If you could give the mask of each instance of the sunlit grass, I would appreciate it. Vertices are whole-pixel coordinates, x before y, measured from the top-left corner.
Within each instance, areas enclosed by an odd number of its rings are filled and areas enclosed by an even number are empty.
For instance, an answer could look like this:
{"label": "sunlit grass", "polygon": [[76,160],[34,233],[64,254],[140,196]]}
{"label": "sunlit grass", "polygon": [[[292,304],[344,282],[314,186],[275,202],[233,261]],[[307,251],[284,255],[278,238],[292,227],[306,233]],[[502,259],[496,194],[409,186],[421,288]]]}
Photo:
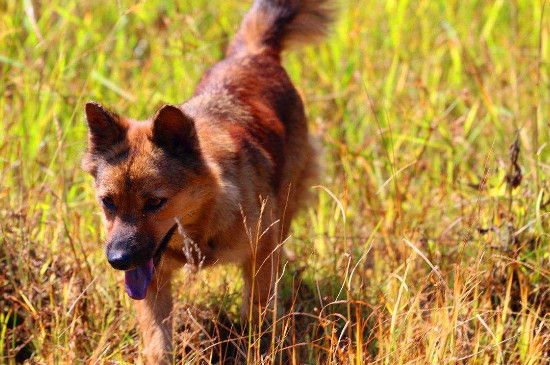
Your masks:
{"label": "sunlit grass", "polygon": [[[382,364],[545,364],[550,361],[549,118],[550,11],[543,1],[417,1],[342,1],[339,19],[326,43],[285,54],[284,64],[304,99],[311,129],[323,146],[324,174],[310,206],[296,221],[286,246],[296,254],[296,260],[287,264],[280,282],[277,323],[265,326],[265,333],[243,331],[238,322],[241,284],[237,268],[223,267],[197,273],[183,272],[174,288],[178,301],[174,312],[178,358],[184,362]],[[0,3],[0,224],[0,362],[61,363],[144,363],[131,300],[125,294],[120,274],[108,268],[101,245],[102,227],[94,201],[91,179],[80,170],[80,159],[85,146],[84,101],[94,99],[135,118],[148,118],[162,103],[178,103],[190,96],[198,79],[208,67],[219,59],[249,4],[237,1],[147,1],[5,0]],[[517,171],[510,148],[517,136],[522,182],[515,189],[506,181]]]}

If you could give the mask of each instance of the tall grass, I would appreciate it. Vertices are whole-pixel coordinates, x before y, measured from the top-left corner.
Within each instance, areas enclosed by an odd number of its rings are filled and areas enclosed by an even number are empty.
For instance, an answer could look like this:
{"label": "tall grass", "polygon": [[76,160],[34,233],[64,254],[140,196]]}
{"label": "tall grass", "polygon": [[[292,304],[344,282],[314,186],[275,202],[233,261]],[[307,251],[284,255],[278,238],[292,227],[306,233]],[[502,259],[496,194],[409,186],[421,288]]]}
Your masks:
{"label": "tall grass", "polygon": [[[550,79],[549,6],[542,0],[357,1],[342,1],[339,19],[326,43],[284,55],[284,64],[305,101],[311,129],[324,147],[325,175],[314,190],[316,198],[295,223],[287,245],[297,256],[281,268],[276,318],[250,332],[239,325],[240,284],[236,268],[222,267],[206,271],[181,273],[176,284],[175,333],[177,360],[184,363],[343,364],[547,364],[550,360],[550,200],[549,127]],[[164,102],[177,103],[190,96],[199,77],[222,53],[249,5],[239,1],[150,1],[3,0],[0,5],[0,271],[0,363],[144,363],[132,304],[123,289],[120,273],[108,268],[101,245],[102,228],[93,197],[92,182],[80,169],[80,158],[86,145],[82,103],[92,98],[135,118],[146,118]]]}

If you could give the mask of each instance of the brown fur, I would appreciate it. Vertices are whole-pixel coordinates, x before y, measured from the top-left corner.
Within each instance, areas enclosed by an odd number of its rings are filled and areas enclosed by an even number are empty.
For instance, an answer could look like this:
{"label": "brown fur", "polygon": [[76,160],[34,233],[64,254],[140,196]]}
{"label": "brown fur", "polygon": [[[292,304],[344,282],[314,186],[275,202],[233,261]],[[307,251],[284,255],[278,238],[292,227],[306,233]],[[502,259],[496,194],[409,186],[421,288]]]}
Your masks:
{"label": "brown fur", "polygon": [[[107,252],[120,241],[132,254],[130,267],[139,266],[151,258],[168,231],[177,223],[178,227],[156,265],[153,278],[144,300],[136,301],[139,320],[149,363],[167,363],[172,348],[170,315],[172,307],[170,278],[174,270],[189,262],[206,266],[218,263],[235,263],[242,266],[245,283],[241,316],[255,320],[270,303],[279,260],[281,240],[287,236],[291,222],[305,196],[316,171],[315,150],[310,141],[302,102],[280,62],[280,52],[292,42],[308,41],[324,34],[330,15],[326,0],[257,0],[245,19],[226,57],[207,71],[200,81],[192,98],[179,106],[164,106],[151,120],[137,121],[121,117],[94,102],[86,103],[86,116],[89,128],[88,150],[83,160],[83,168],[93,175],[99,204],[106,198],[115,208],[103,206]],[[148,208],[157,197],[167,200],[157,211]]]}

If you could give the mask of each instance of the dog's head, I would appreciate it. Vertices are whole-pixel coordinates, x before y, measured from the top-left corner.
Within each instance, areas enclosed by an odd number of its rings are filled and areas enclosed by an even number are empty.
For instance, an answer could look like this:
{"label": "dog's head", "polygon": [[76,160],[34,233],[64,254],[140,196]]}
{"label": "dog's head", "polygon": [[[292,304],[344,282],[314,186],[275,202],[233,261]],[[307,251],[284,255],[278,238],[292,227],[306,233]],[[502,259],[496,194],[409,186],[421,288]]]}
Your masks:
{"label": "dog's head", "polygon": [[143,299],[153,274],[154,266],[159,265],[164,250],[177,230],[177,220],[184,226],[199,218],[202,207],[210,199],[212,186],[201,152],[194,121],[177,106],[164,105],[151,120],[139,122],[123,118],[94,102],[88,102],[84,108],[88,127],[88,148],[83,160],[82,167],[95,178],[96,197],[102,210],[106,232],[105,249],[109,263],[116,269],[125,271],[126,290],[133,299]]}

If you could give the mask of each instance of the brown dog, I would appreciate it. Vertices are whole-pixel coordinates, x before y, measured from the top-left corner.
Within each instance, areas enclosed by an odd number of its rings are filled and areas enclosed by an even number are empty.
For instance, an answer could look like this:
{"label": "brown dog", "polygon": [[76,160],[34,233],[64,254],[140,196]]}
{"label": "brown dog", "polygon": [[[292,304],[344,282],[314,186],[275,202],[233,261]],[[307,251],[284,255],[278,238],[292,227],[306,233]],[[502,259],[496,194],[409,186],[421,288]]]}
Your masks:
{"label": "brown dog", "polygon": [[280,53],[291,44],[309,42],[324,35],[331,16],[328,0],[256,0],[227,51],[227,56],[207,71],[199,83],[192,98],[179,106],[165,104],[151,120],[137,121],[119,116],[94,102],[87,102],[85,110],[89,130],[88,149],[83,160],[83,168],[94,176],[98,202],[103,209],[106,232],[105,248],[109,263],[116,269],[124,270],[127,294],[136,300],[138,315],[149,363],[168,363],[172,347],[170,314],[172,305],[170,277],[173,271],[187,263],[209,266],[218,263],[237,263],[243,267],[245,286],[241,316],[256,321],[272,300],[282,239],[287,236],[291,221],[304,198],[316,171],[316,152],[310,142],[302,101],[281,64]]}

